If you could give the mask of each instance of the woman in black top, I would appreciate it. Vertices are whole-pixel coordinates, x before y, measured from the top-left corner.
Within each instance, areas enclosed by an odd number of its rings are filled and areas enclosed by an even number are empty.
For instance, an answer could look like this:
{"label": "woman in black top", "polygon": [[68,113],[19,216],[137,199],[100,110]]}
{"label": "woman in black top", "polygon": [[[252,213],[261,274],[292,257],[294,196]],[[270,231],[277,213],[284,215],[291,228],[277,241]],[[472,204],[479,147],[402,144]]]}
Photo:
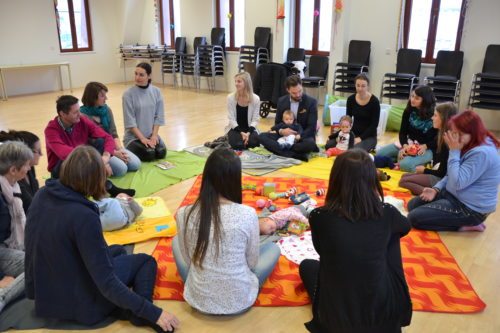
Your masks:
{"label": "woman in black top", "polygon": [[11,130],[8,132],[0,131],[0,142],[9,141],[21,141],[27,145],[33,153],[33,157],[30,163],[30,169],[22,180],[18,181],[21,191],[21,199],[23,204],[23,208],[26,214],[35,194],[39,189],[39,183],[36,177],[35,166],[39,164],[39,160],[42,155],[41,145],[39,137],[33,133],[26,131],[19,131]]}
{"label": "woman in black top", "polygon": [[415,195],[420,195],[425,187],[429,187],[431,188],[446,175],[448,162],[449,149],[444,141],[444,135],[448,130],[448,120],[458,112],[458,111],[454,103],[450,102],[446,102],[436,106],[432,119],[433,123],[433,127],[439,131],[437,137],[437,146],[433,153],[433,164],[436,168],[429,169],[423,166],[416,166],[416,173],[404,174],[399,182],[399,186],[410,190]]}
{"label": "woman in black top", "polygon": [[400,239],[410,231],[410,225],[405,217],[392,205],[383,203],[383,194],[373,161],[365,151],[355,148],[337,156],[330,175],[329,186],[324,206],[312,211],[309,217],[313,244],[320,257],[319,261],[307,259],[300,264],[300,275],[313,302],[313,320],[305,325],[310,332],[361,333],[382,333],[401,332],[401,327],[409,325],[412,313],[412,306],[403,270],[400,246]]}
{"label": "woman in black top", "polygon": [[[352,131],[355,135],[354,142],[354,147],[363,149],[367,151],[374,149],[377,143],[377,130],[380,114],[380,104],[378,98],[369,91],[369,78],[364,74],[360,74],[355,77],[356,94],[351,95],[347,100],[346,109],[346,114],[352,117],[354,122],[353,124]],[[331,140],[328,140],[326,146],[333,146]]]}

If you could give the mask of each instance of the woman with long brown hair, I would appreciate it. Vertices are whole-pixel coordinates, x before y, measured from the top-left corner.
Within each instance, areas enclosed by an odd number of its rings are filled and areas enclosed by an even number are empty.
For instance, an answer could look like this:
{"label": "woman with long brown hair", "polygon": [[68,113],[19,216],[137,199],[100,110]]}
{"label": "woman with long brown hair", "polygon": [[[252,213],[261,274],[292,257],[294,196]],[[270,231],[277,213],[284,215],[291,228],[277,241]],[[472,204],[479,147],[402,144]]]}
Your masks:
{"label": "woman with long brown hair", "polygon": [[448,130],[448,120],[457,113],[457,109],[454,103],[449,102],[436,105],[432,119],[434,128],[438,130],[436,149],[433,152],[433,158],[432,162],[433,168],[427,168],[421,165],[417,166],[416,167],[415,173],[408,173],[403,175],[398,186],[409,189],[414,195],[420,195],[424,187],[431,187],[433,186],[446,175],[449,152],[449,150],[444,140],[444,135]]}
{"label": "woman with long brown hair", "polygon": [[260,288],[272,271],[280,255],[280,248],[270,241],[259,246],[259,226],[257,214],[253,208],[242,205],[241,162],[238,156],[230,149],[216,149],[208,158],[204,169],[201,187],[199,196],[193,205],[180,208],[177,213],[178,236],[173,240],[173,251],[178,270],[185,283],[184,298],[193,307],[203,313],[223,315],[238,314],[248,310],[256,300]]}
{"label": "woman with long brown hair", "polygon": [[319,261],[306,258],[300,265],[300,274],[309,295],[313,301],[313,320],[305,325],[310,332],[377,332],[382,333],[401,332],[401,327],[409,325],[412,312],[411,300],[403,271],[400,244],[400,239],[410,231],[410,224],[393,205],[383,203],[383,194],[374,163],[366,151],[354,147],[337,157],[332,168],[324,206],[312,211],[309,217],[313,245],[320,257]]}

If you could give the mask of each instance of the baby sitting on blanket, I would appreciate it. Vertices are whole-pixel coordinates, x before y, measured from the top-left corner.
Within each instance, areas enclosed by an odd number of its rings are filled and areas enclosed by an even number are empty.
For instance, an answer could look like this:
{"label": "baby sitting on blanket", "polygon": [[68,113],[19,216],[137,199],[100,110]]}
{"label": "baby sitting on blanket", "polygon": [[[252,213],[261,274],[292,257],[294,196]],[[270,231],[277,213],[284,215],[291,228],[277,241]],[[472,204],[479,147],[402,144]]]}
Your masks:
{"label": "baby sitting on blanket", "polygon": [[307,214],[307,208],[302,205],[298,205],[279,210],[266,217],[259,218],[259,227],[261,235],[268,235],[272,234],[278,230],[284,228],[287,222],[292,221],[296,221],[309,225],[308,220],[303,213]]}
{"label": "baby sitting on blanket", "polygon": [[137,216],[141,214],[143,210],[141,206],[131,197],[124,193],[120,193],[114,198],[105,198],[95,202],[97,203],[99,210],[101,223],[103,231],[111,231],[120,229],[134,222]]}

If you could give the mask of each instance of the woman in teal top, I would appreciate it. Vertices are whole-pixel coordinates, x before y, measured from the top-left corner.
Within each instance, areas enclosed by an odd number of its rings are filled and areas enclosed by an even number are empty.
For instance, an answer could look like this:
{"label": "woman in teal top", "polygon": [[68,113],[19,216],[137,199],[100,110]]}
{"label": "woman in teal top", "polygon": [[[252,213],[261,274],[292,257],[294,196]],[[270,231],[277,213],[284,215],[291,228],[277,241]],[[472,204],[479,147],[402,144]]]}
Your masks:
{"label": "woman in teal top", "polygon": [[97,82],[89,82],[85,88],[82,99],[83,106],[81,106],[80,111],[102,128],[113,137],[116,147],[114,153],[109,162],[113,175],[119,177],[124,175],[129,171],[135,171],[139,169],[141,165],[140,159],[132,152],[124,148],[118,136],[112,111],[106,103],[108,89],[104,84]]}

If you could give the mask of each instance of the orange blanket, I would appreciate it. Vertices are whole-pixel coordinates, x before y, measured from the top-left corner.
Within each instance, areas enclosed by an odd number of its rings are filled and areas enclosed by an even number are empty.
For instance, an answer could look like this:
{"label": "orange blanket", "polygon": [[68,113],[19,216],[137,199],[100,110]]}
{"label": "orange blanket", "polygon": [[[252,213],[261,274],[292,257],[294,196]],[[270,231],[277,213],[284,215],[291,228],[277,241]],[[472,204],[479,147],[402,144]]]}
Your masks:
{"label": "orange blanket", "polygon": [[[424,311],[458,313],[469,313],[482,311],[486,306],[478,296],[437,233],[426,231],[412,230],[401,242],[405,274],[410,290],[414,310]],[[263,286],[255,305],[262,306],[297,306],[306,304],[310,302],[298,274],[298,266],[281,256],[273,272]],[[153,254],[158,263],[158,273],[157,282],[154,294],[154,299],[167,299],[182,300],[183,284],[178,273],[172,254],[171,239],[163,238],[158,244]],[[314,194],[317,188],[326,188],[328,181],[308,178],[243,177],[243,184],[255,184],[259,187],[265,182],[275,182],[278,191],[285,191],[292,186],[298,187],[312,196],[321,206],[324,196],[318,197]],[[199,177],[180,206],[192,203],[196,199],[200,184]],[[243,200],[246,205],[255,207],[255,200],[261,196],[256,196],[253,191],[245,190]],[[384,193],[402,199],[406,202],[411,198],[410,194],[397,192]],[[279,207],[285,207],[290,204],[284,199],[279,199],[274,202]]]}

